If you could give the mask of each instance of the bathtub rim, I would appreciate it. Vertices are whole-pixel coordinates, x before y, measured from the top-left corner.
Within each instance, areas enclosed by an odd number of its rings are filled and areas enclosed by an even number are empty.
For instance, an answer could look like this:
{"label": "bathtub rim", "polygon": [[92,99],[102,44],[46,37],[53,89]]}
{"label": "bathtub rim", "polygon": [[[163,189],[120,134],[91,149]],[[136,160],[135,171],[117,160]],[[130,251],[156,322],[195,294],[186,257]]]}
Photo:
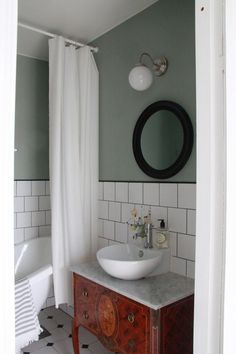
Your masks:
{"label": "bathtub rim", "polygon": [[49,236],[39,236],[32,238],[28,240],[25,240],[19,243],[15,244],[14,245],[14,249],[19,247],[25,244],[31,243],[36,241],[37,240],[47,239],[51,239],[51,235],[47,235]]}
{"label": "bathtub rim", "polygon": [[[30,281],[34,283],[45,277],[49,276],[53,273],[52,262],[45,262],[45,264],[43,264],[36,269],[31,272],[30,272],[23,276],[18,276],[17,271],[16,270],[14,276],[15,278],[15,283],[18,282],[23,279],[29,279]],[[38,236],[40,237],[32,238],[34,239],[25,240],[15,245],[14,244],[14,249],[15,255],[16,257],[16,251],[21,252],[21,248],[25,245],[29,245],[30,248],[30,244],[38,242],[43,242],[45,241],[50,242],[51,236]],[[16,260],[16,258],[14,262],[15,262],[14,266],[16,266]]]}
{"label": "bathtub rim", "polygon": [[[44,266],[39,268],[39,269],[29,274],[24,278],[26,278],[33,284],[41,280],[42,279],[47,277],[53,274],[53,269],[51,264],[48,264]],[[23,278],[22,278],[18,280],[20,281],[21,279],[25,279]]]}

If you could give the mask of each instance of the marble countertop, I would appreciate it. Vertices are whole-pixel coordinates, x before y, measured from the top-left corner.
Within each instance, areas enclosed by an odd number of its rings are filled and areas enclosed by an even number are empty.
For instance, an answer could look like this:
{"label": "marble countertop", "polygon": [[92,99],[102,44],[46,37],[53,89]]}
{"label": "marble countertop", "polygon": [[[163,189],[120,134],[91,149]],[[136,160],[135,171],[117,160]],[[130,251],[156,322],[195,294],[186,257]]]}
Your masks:
{"label": "marble countertop", "polygon": [[70,268],[71,271],[105,287],[151,308],[155,310],[159,309],[167,305],[193,294],[194,292],[194,280],[174,273],[169,272],[164,274],[141,279],[142,280],[122,280],[114,278],[104,272],[97,262],[93,260],[93,262],[84,263]]}

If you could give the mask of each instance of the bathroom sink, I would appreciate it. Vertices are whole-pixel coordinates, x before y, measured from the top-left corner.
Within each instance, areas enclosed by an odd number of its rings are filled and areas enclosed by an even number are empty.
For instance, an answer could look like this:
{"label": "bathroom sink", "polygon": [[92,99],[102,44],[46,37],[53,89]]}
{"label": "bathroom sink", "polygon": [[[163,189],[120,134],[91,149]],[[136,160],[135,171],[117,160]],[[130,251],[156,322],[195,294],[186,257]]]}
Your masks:
{"label": "bathroom sink", "polygon": [[112,276],[120,279],[129,280],[134,280],[142,278],[154,271],[157,266],[161,263],[162,259],[162,251],[154,249],[144,249],[137,246],[133,244],[123,244],[119,245],[114,245],[105,247],[101,249],[97,252],[97,259],[100,265],[106,273]]}

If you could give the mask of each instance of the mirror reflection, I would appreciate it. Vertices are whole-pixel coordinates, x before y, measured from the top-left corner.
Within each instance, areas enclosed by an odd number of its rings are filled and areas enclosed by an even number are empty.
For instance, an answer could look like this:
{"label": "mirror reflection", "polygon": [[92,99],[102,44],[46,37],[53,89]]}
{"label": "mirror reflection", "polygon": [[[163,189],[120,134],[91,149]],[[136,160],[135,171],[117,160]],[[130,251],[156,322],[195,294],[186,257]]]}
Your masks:
{"label": "mirror reflection", "polygon": [[184,137],[183,128],[180,121],[175,114],[168,110],[163,109],[151,115],[144,125],[141,136],[141,148],[143,156],[147,163],[154,168],[160,170],[166,169],[174,163],[180,154],[183,147]]}

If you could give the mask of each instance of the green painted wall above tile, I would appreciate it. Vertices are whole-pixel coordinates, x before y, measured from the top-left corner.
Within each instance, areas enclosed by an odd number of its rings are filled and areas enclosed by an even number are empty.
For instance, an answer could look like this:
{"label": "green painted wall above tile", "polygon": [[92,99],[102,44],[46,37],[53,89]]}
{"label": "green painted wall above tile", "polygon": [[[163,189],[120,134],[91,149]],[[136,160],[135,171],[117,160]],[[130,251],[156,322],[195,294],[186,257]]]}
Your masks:
{"label": "green painted wall above tile", "polygon": [[15,179],[49,179],[49,129],[48,96],[48,63],[44,61],[39,60],[18,55],[17,58],[16,96],[15,131],[15,146],[18,150],[15,154]]}
{"label": "green painted wall above tile", "polygon": [[[159,0],[157,3],[97,39],[92,43],[100,48],[95,57],[100,73],[100,120],[99,129],[100,143],[99,160],[101,180],[132,181],[153,181],[153,179],[144,174],[137,165],[132,152],[132,135],[135,124],[142,111],[153,102],[161,100],[170,100],[182,105],[189,115],[195,131],[196,110],[195,105],[195,36],[194,29],[195,25],[194,14],[195,0]],[[49,175],[49,159],[48,148],[49,144],[48,117],[48,63],[40,60],[19,56],[17,60],[15,146],[19,150],[15,154],[15,179],[47,179]],[[167,72],[163,77],[157,78],[151,88],[146,91],[138,92],[129,87],[128,76],[130,70],[138,60],[140,54],[145,51],[149,52],[154,58],[165,54],[169,62],[169,67]],[[194,147],[189,160],[183,169],[176,176],[164,181],[187,182],[196,182],[196,143]],[[145,57],[145,61],[149,66],[149,61]]]}
{"label": "green painted wall above tile", "polygon": [[[145,175],[139,168],[135,161],[132,150],[132,135],[135,124],[142,111],[151,103],[161,100],[170,100],[182,105],[189,115],[195,131],[196,112],[195,103],[195,20],[194,10],[195,4],[194,0],[160,0],[141,13],[135,16],[94,41],[93,44],[99,46],[99,51],[95,56],[100,74],[100,180],[133,181],[153,181],[153,179]],[[151,88],[146,91],[140,92],[133,90],[128,83],[128,73],[138,60],[139,55],[144,51],[148,52],[155,58],[161,55],[165,55],[169,62],[169,67],[167,72],[163,77],[157,78]],[[185,166],[179,173],[168,180],[178,182],[194,182],[196,178],[196,143],[189,160]]]}

